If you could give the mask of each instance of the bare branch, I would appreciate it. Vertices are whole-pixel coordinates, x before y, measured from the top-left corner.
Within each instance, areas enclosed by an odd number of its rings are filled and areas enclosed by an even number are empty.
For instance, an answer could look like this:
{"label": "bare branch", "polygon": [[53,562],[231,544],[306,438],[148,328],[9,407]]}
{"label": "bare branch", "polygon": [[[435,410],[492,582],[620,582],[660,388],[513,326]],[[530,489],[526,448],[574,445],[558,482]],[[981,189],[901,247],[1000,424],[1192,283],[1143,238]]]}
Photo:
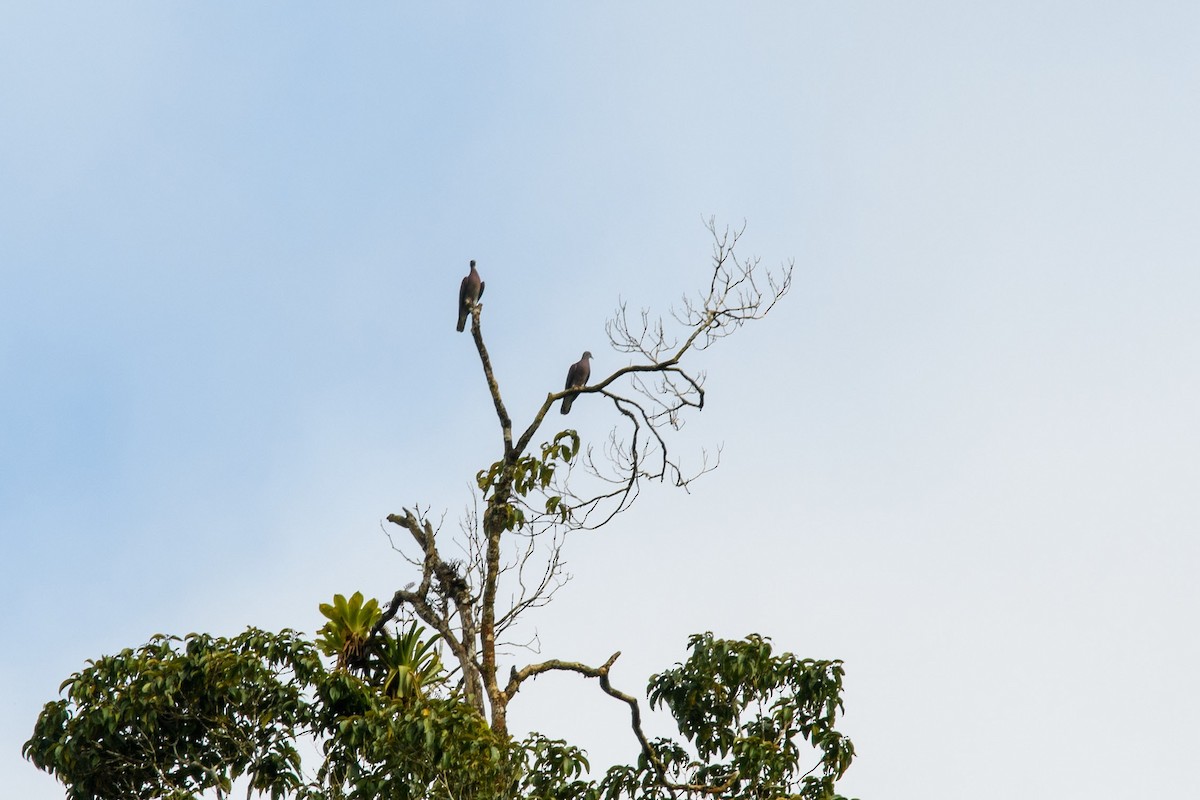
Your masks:
{"label": "bare branch", "polygon": [[524,681],[550,671],[565,671],[578,673],[588,678],[597,678],[601,689],[608,695],[625,703],[630,708],[631,728],[647,760],[651,764],[660,785],[669,790],[698,793],[706,795],[719,795],[729,790],[739,777],[735,770],[724,783],[717,785],[674,782],[668,777],[666,767],[643,731],[640,707],[636,698],[612,687],[609,676],[610,670],[621,654],[618,650],[601,667],[592,667],[582,663],[554,659],[527,666],[519,670],[513,669],[510,673],[509,680],[504,690],[504,696],[510,700],[519,690]]}
{"label": "bare branch", "polygon": [[471,313],[472,322],[471,327],[472,336],[478,352],[488,386],[502,430],[502,435],[506,457],[513,452],[512,437],[512,423],[502,399],[498,383],[493,371],[489,355],[483,340],[481,328],[481,320],[482,304],[477,302],[472,306]]}
{"label": "bare branch", "polygon": [[599,668],[591,667],[579,662],[572,662],[555,659],[527,666],[519,670],[511,670],[509,680],[504,690],[505,696],[511,699],[519,690],[521,683],[528,679],[550,671],[570,671],[578,673],[590,678],[599,678],[605,675],[621,654],[618,650]]}
{"label": "bare branch", "polygon": [[467,696],[479,711],[483,712],[483,687],[480,679],[482,666],[477,657],[478,647],[473,608],[478,598],[472,595],[469,583],[464,580],[455,563],[443,559],[436,546],[436,533],[430,522],[404,508],[404,515],[389,514],[388,521],[409,531],[424,554],[421,581],[415,590],[397,590],[372,631],[372,637],[376,636],[404,605],[411,607],[418,618],[438,632],[457,660],[463,671]]}

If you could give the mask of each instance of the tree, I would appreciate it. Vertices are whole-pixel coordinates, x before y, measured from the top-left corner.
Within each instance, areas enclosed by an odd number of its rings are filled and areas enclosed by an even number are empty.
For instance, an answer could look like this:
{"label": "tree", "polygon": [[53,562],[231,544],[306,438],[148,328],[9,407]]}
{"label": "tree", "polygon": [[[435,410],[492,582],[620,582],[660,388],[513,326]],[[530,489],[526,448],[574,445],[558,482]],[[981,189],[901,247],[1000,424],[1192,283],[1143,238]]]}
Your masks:
{"label": "tree", "polygon": [[[67,698],[46,705],[23,752],[39,767],[58,774],[73,798],[226,796],[239,778],[264,796],[315,798],[483,798],[836,797],[834,784],[853,760],[853,744],[835,728],[842,705],[842,664],[774,653],[769,640],[756,634],[735,642],[703,634],[691,637],[688,659],[651,678],[648,705],[673,715],[683,741],[646,738],[638,699],[614,687],[609,678],[619,651],[598,667],[554,658],[502,671],[497,660],[519,620],[550,601],[566,580],[561,552],[572,531],[601,528],[628,509],[650,480],[685,487],[715,466],[706,460],[688,473],[675,455],[673,438],[689,414],[704,406],[704,380],[684,360],[767,314],[791,287],[791,265],[777,275],[735,253],[742,232],[720,231],[709,221],[715,247],[707,288],[671,312],[672,325],[621,307],[605,329],[614,348],[631,362],[589,385],[549,393],[523,430],[514,429],[483,337],[480,295],[466,298],[473,339],[500,430],[500,458],[476,476],[483,508],[463,525],[462,560],[445,557],[442,533],[418,506],[386,518],[408,535],[397,548],[416,569],[420,578],[394,593],[385,609],[356,593],[320,607],[327,620],[315,645],[289,630],[275,635],[252,629],[233,639],[157,637],[144,647],[100,659],[62,684]],[[641,756],[636,764],[612,767],[598,781],[586,776],[587,756],[575,746],[535,734],[516,742],[508,733],[507,710],[525,681],[555,670],[595,679],[603,692],[627,706]],[[618,423],[599,453],[569,428],[533,445],[556,401],[603,397]],[[311,739],[321,747],[320,765],[306,770],[297,743]],[[803,769],[803,742],[820,752],[810,770]]]}

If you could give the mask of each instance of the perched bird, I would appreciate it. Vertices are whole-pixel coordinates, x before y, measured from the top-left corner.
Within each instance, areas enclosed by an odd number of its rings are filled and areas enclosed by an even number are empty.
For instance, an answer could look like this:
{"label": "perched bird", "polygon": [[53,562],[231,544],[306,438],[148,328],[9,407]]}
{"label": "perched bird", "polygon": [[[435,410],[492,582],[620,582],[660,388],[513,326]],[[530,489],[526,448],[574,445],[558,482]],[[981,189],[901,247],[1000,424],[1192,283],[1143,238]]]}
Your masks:
{"label": "perched bird", "polygon": [[[590,376],[590,361],[592,354],[586,350],[579,361],[573,364],[569,368],[565,385],[565,390],[577,389],[585,386]],[[577,395],[573,394],[562,399],[561,411],[564,415],[569,413],[574,400]]]}
{"label": "perched bird", "polygon": [[467,317],[472,307],[479,301],[484,291],[485,285],[476,269],[475,260],[470,260],[470,272],[461,282],[459,294],[457,332],[463,332]]}

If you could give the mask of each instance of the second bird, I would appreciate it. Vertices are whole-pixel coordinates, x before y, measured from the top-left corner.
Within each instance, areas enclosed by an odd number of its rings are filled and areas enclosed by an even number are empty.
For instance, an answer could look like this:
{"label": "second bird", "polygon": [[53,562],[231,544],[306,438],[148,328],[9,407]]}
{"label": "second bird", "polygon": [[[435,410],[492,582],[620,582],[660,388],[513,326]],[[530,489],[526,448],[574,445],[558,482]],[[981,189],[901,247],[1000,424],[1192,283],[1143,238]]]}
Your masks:
{"label": "second bird", "polygon": [[[579,361],[571,365],[568,372],[564,391],[585,387],[590,376],[590,361],[592,354],[586,350]],[[565,415],[570,411],[573,402],[577,395],[573,394],[563,398],[561,406],[561,413]]]}

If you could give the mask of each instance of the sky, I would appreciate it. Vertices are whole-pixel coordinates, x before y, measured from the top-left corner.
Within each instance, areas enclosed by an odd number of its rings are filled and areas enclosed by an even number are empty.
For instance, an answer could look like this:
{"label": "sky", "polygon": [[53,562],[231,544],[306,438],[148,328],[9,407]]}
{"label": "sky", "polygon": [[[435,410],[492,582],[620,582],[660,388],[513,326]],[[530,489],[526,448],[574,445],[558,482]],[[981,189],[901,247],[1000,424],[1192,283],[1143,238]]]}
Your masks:
{"label": "sky", "polygon": [[[711,242],[702,220],[746,228],[741,247],[768,268],[795,262],[792,291],[770,315],[703,354],[708,400],[677,441],[685,459],[721,447],[721,466],[685,492],[656,485],[610,527],[569,542],[570,583],[530,622],[542,654],[516,652],[512,664],[556,657],[598,664],[620,649],[612,683],[630,693],[683,657],[690,633],[763,634],[797,656],[845,660],[845,730],[859,751],[840,791],[863,798],[1199,796],[1200,700],[1192,672],[1200,654],[1200,370],[1200,6],[1184,2],[436,4],[50,2],[0,5],[0,532],[7,654],[0,661],[0,783],[8,797],[60,800],[63,788],[19,757],[39,710],[88,659],[144,643],[152,634],[321,627],[317,606],[339,592],[387,598],[415,576],[382,532],[387,514],[420,504],[452,534],[470,499],[474,472],[498,458],[499,431],[470,341],[452,330],[457,286],[473,258],[487,283],[483,329],[509,410],[522,426],[586,348],[596,378],[628,363],[605,345],[604,323],[621,301],[661,313],[706,284]],[[511,725],[573,740],[603,764],[637,757],[621,708],[576,676],[544,676],[523,689],[510,711]],[[584,396],[569,418],[586,442],[604,442],[612,412]]]}

